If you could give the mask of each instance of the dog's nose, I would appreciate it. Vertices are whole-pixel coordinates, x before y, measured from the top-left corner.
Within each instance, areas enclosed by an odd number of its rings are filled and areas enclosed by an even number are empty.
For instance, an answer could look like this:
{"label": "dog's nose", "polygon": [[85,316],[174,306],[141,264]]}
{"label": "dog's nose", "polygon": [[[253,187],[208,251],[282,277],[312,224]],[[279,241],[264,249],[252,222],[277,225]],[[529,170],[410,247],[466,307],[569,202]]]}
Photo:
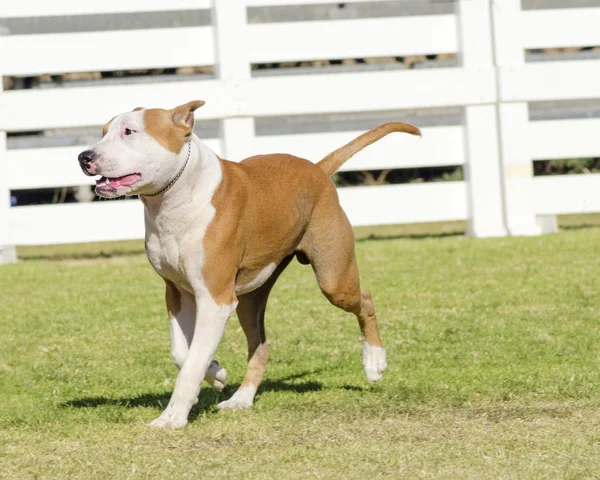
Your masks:
{"label": "dog's nose", "polygon": [[91,162],[95,159],[96,155],[93,150],[86,150],[79,154],[78,159],[81,165],[92,163]]}

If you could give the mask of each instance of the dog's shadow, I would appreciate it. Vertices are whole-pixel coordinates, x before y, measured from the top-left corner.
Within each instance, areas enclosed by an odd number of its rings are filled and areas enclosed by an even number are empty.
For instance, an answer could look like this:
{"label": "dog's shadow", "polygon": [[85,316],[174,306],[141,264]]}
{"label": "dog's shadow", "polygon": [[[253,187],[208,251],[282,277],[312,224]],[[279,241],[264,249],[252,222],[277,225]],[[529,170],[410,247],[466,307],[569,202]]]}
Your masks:
{"label": "dog's shadow", "polygon": [[[64,408],[94,408],[107,405],[129,408],[146,407],[153,407],[161,410],[165,408],[169,401],[172,391],[167,391],[160,393],[144,394],[133,397],[113,398],[103,396],[89,397],[70,400],[59,405]],[[298,379],[317,372],[311,371],[279,379],[262,381],[255,400],[259,401],[261,395],[267,392],[292,392],[298,394],[321,391],[323,387],[322,383],[315,381],[294,381]],[[240,384],[233,383],[227,385],[221,393],[203,385],[199,400],[190,413],[189,419],[193,420],[205,411],[214,411],[218,402],[228,399],[236,391]],[[347,385],[341,387],[346,390],[363,390],[359,387]]]}

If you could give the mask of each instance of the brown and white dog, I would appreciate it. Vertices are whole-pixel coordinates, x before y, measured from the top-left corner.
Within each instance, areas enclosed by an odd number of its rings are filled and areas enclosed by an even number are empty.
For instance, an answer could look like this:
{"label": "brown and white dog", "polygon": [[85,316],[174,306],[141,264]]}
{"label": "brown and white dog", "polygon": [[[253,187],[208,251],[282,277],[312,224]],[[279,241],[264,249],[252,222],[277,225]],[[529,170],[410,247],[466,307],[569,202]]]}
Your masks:
{"label": "brown and white dog", "polygon": [[145,207],[145,245],[149,262],[166,283],[166,301],[170,324],[172,357],[180,369],[169,405],[150,425],[157,427],[182,427],[187,424],[189,411],[197,401],[203,379],[219,391],[226,385],[227,373],[213,358],[229,317],[236,310],[248,342],[248,365],[244,381],[230,399],[219,404],[218,409],[240,409],[250,407],[265,372],[268,356],[264,325],[265,308],[270,291],[281,273],[295,256],[302,263],[311,264],[322,292],[333,305],[356,315],[362,336],[363,367],[368,381],[379,381],[386,368],[386,359],[370,294],[361,288],[355,255],[353,230],[339,203],[337,192],[329,177],[356,152],[391,132],[405,132],[419,136],[419,128],[400,122],[383,124],[328,155],[316,164],[288,154],[258,155],[237,163],[221,159],[193,134],[194,112],[204,101],[193,101],[170,110],[138,108],[115,117],[104,126],[102,139],[77,157],[85,175],[101,175],[96,187],[98,196],[111,198],[127,195],[139,195]]}

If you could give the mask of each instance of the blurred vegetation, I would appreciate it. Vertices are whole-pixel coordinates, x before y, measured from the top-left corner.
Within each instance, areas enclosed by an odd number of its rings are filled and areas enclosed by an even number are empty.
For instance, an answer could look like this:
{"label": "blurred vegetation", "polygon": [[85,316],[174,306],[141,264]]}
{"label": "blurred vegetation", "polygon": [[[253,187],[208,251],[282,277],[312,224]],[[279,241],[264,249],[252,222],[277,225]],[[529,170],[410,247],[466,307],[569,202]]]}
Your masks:
{"label": "blurred vegetation", "polygon": [[591,158],[576,158],[549,160],[544,160],[534,161],[534,175],[537,176],[552,175],[575,174],[598,173],[600,172],[600,157],[595,157]]}
{"label": "blurred vegetation", "polygon": [[349,186],[368,185],[398,184],[405,183],[418,183],[448,181],[462,181],[464,178],[462,166],[446,166],[442,167],[412,168],[348,172],[338,172],[333,178],[335,184],[339,187]]}
{"label": "blurred vegetation", "polygon": [[[443,167],[412,168],[348,172],[339,172],[332,178],[337,187],[353,186],[433,182],[452,181],[460,181],[464,180],[463,166],[447,166]],[[590,158],[574,158],[550,160],[537,160],[533,162],[534,176],[561,175],[600,173],[600,156]]]}

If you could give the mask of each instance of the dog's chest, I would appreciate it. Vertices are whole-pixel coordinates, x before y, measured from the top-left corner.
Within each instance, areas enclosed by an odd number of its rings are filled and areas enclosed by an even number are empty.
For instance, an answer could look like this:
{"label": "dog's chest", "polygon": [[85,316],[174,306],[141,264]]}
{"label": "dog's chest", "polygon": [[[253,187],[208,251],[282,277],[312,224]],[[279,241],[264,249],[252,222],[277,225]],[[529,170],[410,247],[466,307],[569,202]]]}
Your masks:
{"label": "dog's chest", "polygon": [[153,222],[146,222],[146,253],[150,263],[158,274],[164,279],[172,282],[180,288],[193,293],[194,287],[203,282],[201,275],[201,268],[203,253],[203,232],[193,228],[185,232],[178,229],[162,229]]}
{"label": "dog's chest", "polygon": [[181,253],[181,247],[175,236],[169,235],[161,235],[151,232],[146,235],[146,252],[149,261],[158,274],[164,278],[171,281],[178,281],[185,274],[182,267],[183,259]]}

